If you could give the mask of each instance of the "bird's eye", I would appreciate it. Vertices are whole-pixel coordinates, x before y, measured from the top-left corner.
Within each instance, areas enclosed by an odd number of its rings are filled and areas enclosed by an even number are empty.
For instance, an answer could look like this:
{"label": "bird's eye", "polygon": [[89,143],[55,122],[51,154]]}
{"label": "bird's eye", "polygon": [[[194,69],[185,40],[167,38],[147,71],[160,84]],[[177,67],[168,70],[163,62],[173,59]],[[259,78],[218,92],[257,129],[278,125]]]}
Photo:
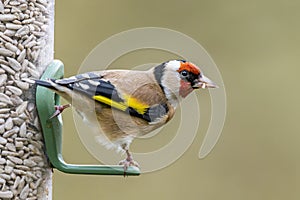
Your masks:
{"label": "bird's eye", "polygon": [[180,72],[181,76],[185,77],[188,76],[188,72],[185,70],[184,70]]}

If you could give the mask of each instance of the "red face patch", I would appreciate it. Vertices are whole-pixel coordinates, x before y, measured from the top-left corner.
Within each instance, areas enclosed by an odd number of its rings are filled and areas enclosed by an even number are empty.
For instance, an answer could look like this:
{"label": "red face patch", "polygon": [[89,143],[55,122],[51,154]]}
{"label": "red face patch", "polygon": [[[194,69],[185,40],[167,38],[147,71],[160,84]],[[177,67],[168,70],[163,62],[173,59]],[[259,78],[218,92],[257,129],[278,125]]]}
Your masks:
{"label": "red face patch", "polygon": [[179,95],[184,98],[193,91],[193,87],[192,89],[191,84],[192,83],[181,80],[180,83]]}
{"label": "red face patch", "polygon": [[200,73],[200,71],[198,67],[193,64],[189,62],[181,62],[180,68],[179,68],[178,72],[180,72],[184,70],[185,70],[192,73],[196,75],[199,75]]}

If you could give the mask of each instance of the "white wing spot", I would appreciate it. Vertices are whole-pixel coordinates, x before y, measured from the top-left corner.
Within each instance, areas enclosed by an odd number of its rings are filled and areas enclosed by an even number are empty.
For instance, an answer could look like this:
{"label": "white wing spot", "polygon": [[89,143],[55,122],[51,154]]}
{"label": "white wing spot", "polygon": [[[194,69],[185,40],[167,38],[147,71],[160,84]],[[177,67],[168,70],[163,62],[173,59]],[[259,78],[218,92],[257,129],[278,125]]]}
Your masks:
{"label": "white wing spot", "polygon": [[82,77],[86,78],[90,78],[89,74],[85,73],[80,75],[82,75]]}
{"label": "white wing spot", "polygon": [[88,90],[90,88],[89,85],[81,83],[79,83],[79,86],[85,90]]}
{"label": "white wing spot", "polygon": [[98,86],[100,83],[97,81],[92,80],[88,80],[88,83],[94,86]]}

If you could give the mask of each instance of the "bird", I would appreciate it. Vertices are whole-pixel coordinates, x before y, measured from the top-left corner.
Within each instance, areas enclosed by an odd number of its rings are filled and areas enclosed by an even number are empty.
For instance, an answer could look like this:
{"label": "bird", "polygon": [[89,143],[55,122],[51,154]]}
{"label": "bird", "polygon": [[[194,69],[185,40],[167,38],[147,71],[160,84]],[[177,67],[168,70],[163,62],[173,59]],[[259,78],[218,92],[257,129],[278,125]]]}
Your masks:
{"label": "bird", "polygon": [[139,168],[139,165],[133,158],[129,148],[134,138],[145,135],[162,126],[169,122],[173,117],[180,102],[192,92],[197,89],[214,88],[219,87],[215,83],[205,76],[198,66],[185,60],[176,59],[178,60],[170,60],[157,65],[145,71],[131,70],[123,70],[117,69],[88,72],[69,77],[69,78],[41,80],[34,80],[35,84],[52,90],[70,103],[66,105],[56,105],[52,118],[61,114],[64,109],[72,105],[86,123],[90,126],[95,128],[100,124],[102,137],[100,143],[104,144],[107,148],[113,148],[118,151],[126,152],[126,158],[118,163],[124,167],[124,174],[129,166],[135,166]]}

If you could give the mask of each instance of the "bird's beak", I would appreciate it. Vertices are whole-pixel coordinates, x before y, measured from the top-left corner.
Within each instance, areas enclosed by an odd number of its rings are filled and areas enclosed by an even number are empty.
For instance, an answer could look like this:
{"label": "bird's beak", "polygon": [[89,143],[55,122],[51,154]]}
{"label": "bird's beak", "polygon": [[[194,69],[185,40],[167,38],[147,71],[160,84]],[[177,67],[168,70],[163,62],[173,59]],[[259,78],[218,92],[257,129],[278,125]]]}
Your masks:
{"label": "bird's beak", "polygon": [[217,84],[216,84],[208,78],[203,75],[201,75],[201,78],[200,76],[198,80],[193,86],[193,88],[203,88],[201,89],[210,88],[218,88]]}

